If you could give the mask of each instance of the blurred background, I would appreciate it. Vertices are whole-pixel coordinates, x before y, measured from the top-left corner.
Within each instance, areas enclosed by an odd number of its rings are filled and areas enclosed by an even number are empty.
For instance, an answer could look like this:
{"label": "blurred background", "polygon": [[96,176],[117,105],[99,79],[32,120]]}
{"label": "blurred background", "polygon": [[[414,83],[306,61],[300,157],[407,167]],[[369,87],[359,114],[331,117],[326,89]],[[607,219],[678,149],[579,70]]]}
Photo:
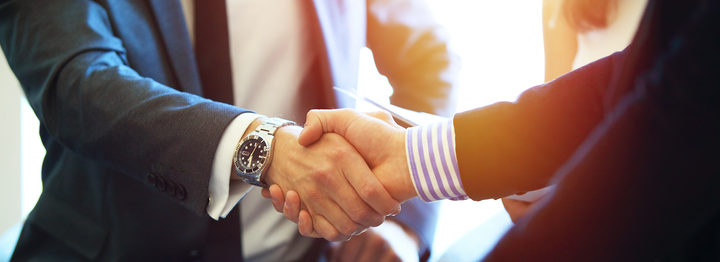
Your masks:
{"label": "blurred background", "polygon": [[[427,0],[433,10],[436,19],[445,26],[450,36],[452,48],[462,59],[459,86],[458,112],[490,104],[499,101],[513,101],[523,90],[543,82],[544,64],[542,30],[542,1],[513,0],[507,1],[473,0]],[[18,83],[9,68],[4,56],[0,52],[0,122],[4,123],[0,131],[0,171],[0,234],[0,253],[9,252],[7,243],[16,241],[11,236],[17,237],[20,224],[33,207],[41,191],[40,172],[44,150],[38,135],[38,122],[26,101]],[[499,201],[487,200],[478,202],[468,201],[443,201],[433,254],[433,260],[439,260],[441,254],[469,232],[480,231],[486,239],[484,246],[475,244],[473,250],[464,249],[465,252],[483,254],[506,229],[510,223]],[[392,91],[386,79],[376,71],[370,50],[364,50],[361,57],[359,93],[370,98],[387,101]]]}

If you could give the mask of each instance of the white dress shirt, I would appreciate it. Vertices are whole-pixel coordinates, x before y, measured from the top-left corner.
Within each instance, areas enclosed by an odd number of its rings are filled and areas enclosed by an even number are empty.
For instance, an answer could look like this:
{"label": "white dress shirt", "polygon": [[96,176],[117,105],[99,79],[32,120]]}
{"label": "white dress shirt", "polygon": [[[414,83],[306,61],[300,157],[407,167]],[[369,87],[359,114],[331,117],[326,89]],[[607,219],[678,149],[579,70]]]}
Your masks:
{"label": "white dress shirt", "polygon": [[[269,116],[279,117],[297,121],[303,119],[291,119],[299,112],[304,113],[303,101],[298,99],[302,80],[310,69],[313,53],[305,8],[302,1],[288,0],[226,0],[233,84],[234,104],[240,107],[250,109]],[[296,225],[284,218],[282,214],[276,212],[269,201],[261,196],[259,189],[237,180],[230,181],[230,170],[234,148],[252,121],[260,115],[253,114],[242,114],[231,122],[221,139],[215,155],[209,189],[210,196],[207,212],[213,218],[225,217],[234,206],[242,199],[241,209],[243,254],[246,261],[280,261],[295,260],[312,244],[310,239],[300,238],[296,231]],[[193,0],[182,0],[183,10],[191,38],[194,44],[194,33]]]}

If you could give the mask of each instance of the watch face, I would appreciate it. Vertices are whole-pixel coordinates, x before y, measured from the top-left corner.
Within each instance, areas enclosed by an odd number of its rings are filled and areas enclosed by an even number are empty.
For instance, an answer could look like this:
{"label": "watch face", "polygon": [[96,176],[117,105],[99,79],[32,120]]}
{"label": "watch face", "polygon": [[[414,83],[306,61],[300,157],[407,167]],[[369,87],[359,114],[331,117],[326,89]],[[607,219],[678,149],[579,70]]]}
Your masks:
{"label": "watch face", "polygon": [[266,142],[262,139],[258,137],[251,137],[239,146],[241,147],[238,150],[238,158],[236,159],[239,169],[244,173],[253,173],[261,169],[265,163],[268,155],[267,146]]}

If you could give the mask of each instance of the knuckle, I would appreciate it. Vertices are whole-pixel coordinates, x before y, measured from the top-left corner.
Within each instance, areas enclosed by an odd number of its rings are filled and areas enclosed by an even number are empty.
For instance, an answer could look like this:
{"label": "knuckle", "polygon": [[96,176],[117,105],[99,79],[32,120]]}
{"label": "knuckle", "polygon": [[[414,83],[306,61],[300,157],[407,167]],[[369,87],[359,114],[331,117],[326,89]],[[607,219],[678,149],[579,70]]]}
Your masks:
{"label": "knuckle", "polygon": [[379,216],[375,217],[375,220],[371,221],[371,225],[372,227],[376,227],[382,224],[385,220],[385,216]]}
{"label": "knuckle", "polygon": [[366,184],[361,187],[358,193],[359,193],[362,198],[366,200],[377,199],[380,197],[380,191],[378,188],[366,183]]}
{"label": "knuckle", "polygon": [[396,215],[397,214],[393,214],[400,208],[399,204],[395,204],[393,205],[389,205],[386,207],[384,207],[383,211],[384,215],[388,216],[392,215]]}
{"label": "knuckle", "polygon": [[363,218],[367,225],[370,226],[376,226],[382,223],[383,217],[383,216],[378,215],[374,212],[370,212],[366,214],[365,214]]}
{"label": "knuckle", "polygon": [[343,159],[347,156],[349,152],[347,148],[345,147],[341,147],[335,146],[337,147],[333,147],[331,151],[329,152],[330,158],[336,161],[339,160]]}
{"label": "knuckle", "polygon": [[366,209],[366,210],[357,213],[355,217],[358,220],[356,220],[364,225],[369,226],[377,226],[381,224],[384,220],[384,216],[380,215],[375,212]]}
{"label": "knuckle", "polygon": [[326,166],[324,167],[319,167],[313,171],[311,172],[312,182],[315,183],[323,185],[328,185],[331,180],[333,170],[330,166]]}
{"label": "knuckle", "polygon": [[326,233],[324,236],[324,238],[330,241],[339,241],[339,233],[337,232],[329,232],[331,233]]}
{"label": "knuckle", "polygon": [[309,189],[304,193],[306,197],[310,200],[314,202],[322,198],[323,198],[322,193],[319,191],[313,188],[311,189]]}
{"label": "knuckle", "polygon": [[320,113],[321,115],[321,110],[315,109],[310,109],[306,115],[307,119],[311,119],[313,117],[319,117]]}
{"label": "knuckle", "polygon": [[339,228],[339,233],[345,236],[347,236],[351,235],[355,232],[358,227],[359,226],[353,223],[349,222],[347,223],[343,223]]}
{"label": "knuckle", "polygon": [[336,232],[338,231],[331,233],[331,241],[344,241],[348,239],[347,235],[344,235],[340,232]]}
{"label": "knuckle", "polygon": [[343,109],[338,109],[337,111],[343,114],[351,114],[355,112],[355,111],[348,108],[341,108]]}
{"label": "knuckle", "polygon": [[353,234],[353,236],[359,236],[359,238],[367,238],[365,233],[368,229],[370,227],[359,227]]}
{"label": "knuckle", "polygon": [[366,208],[362,206],[356,206],[358,207],[354,207],[350,208],[349,213],[350,216],[353,221],[364,224],[368,224],[369,222],[374,220],[373,216],[369,213],[372,212]]}

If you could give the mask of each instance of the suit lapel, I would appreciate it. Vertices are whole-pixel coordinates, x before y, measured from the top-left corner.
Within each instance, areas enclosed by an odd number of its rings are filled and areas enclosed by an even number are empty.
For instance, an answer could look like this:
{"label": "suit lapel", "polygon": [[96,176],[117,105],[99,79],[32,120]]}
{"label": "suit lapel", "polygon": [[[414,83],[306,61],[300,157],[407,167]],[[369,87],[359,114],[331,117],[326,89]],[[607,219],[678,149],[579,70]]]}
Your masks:
{"label": "suit lapel", "polygon": [[166,49],[167,55],[170,61],[172,68],[180,86],[180,90],[191,93],[201,95],[202,93],[196,62],[182,11],[182,7],[178,0],[148,0],[158,26],[159,31],[162,36]]}

